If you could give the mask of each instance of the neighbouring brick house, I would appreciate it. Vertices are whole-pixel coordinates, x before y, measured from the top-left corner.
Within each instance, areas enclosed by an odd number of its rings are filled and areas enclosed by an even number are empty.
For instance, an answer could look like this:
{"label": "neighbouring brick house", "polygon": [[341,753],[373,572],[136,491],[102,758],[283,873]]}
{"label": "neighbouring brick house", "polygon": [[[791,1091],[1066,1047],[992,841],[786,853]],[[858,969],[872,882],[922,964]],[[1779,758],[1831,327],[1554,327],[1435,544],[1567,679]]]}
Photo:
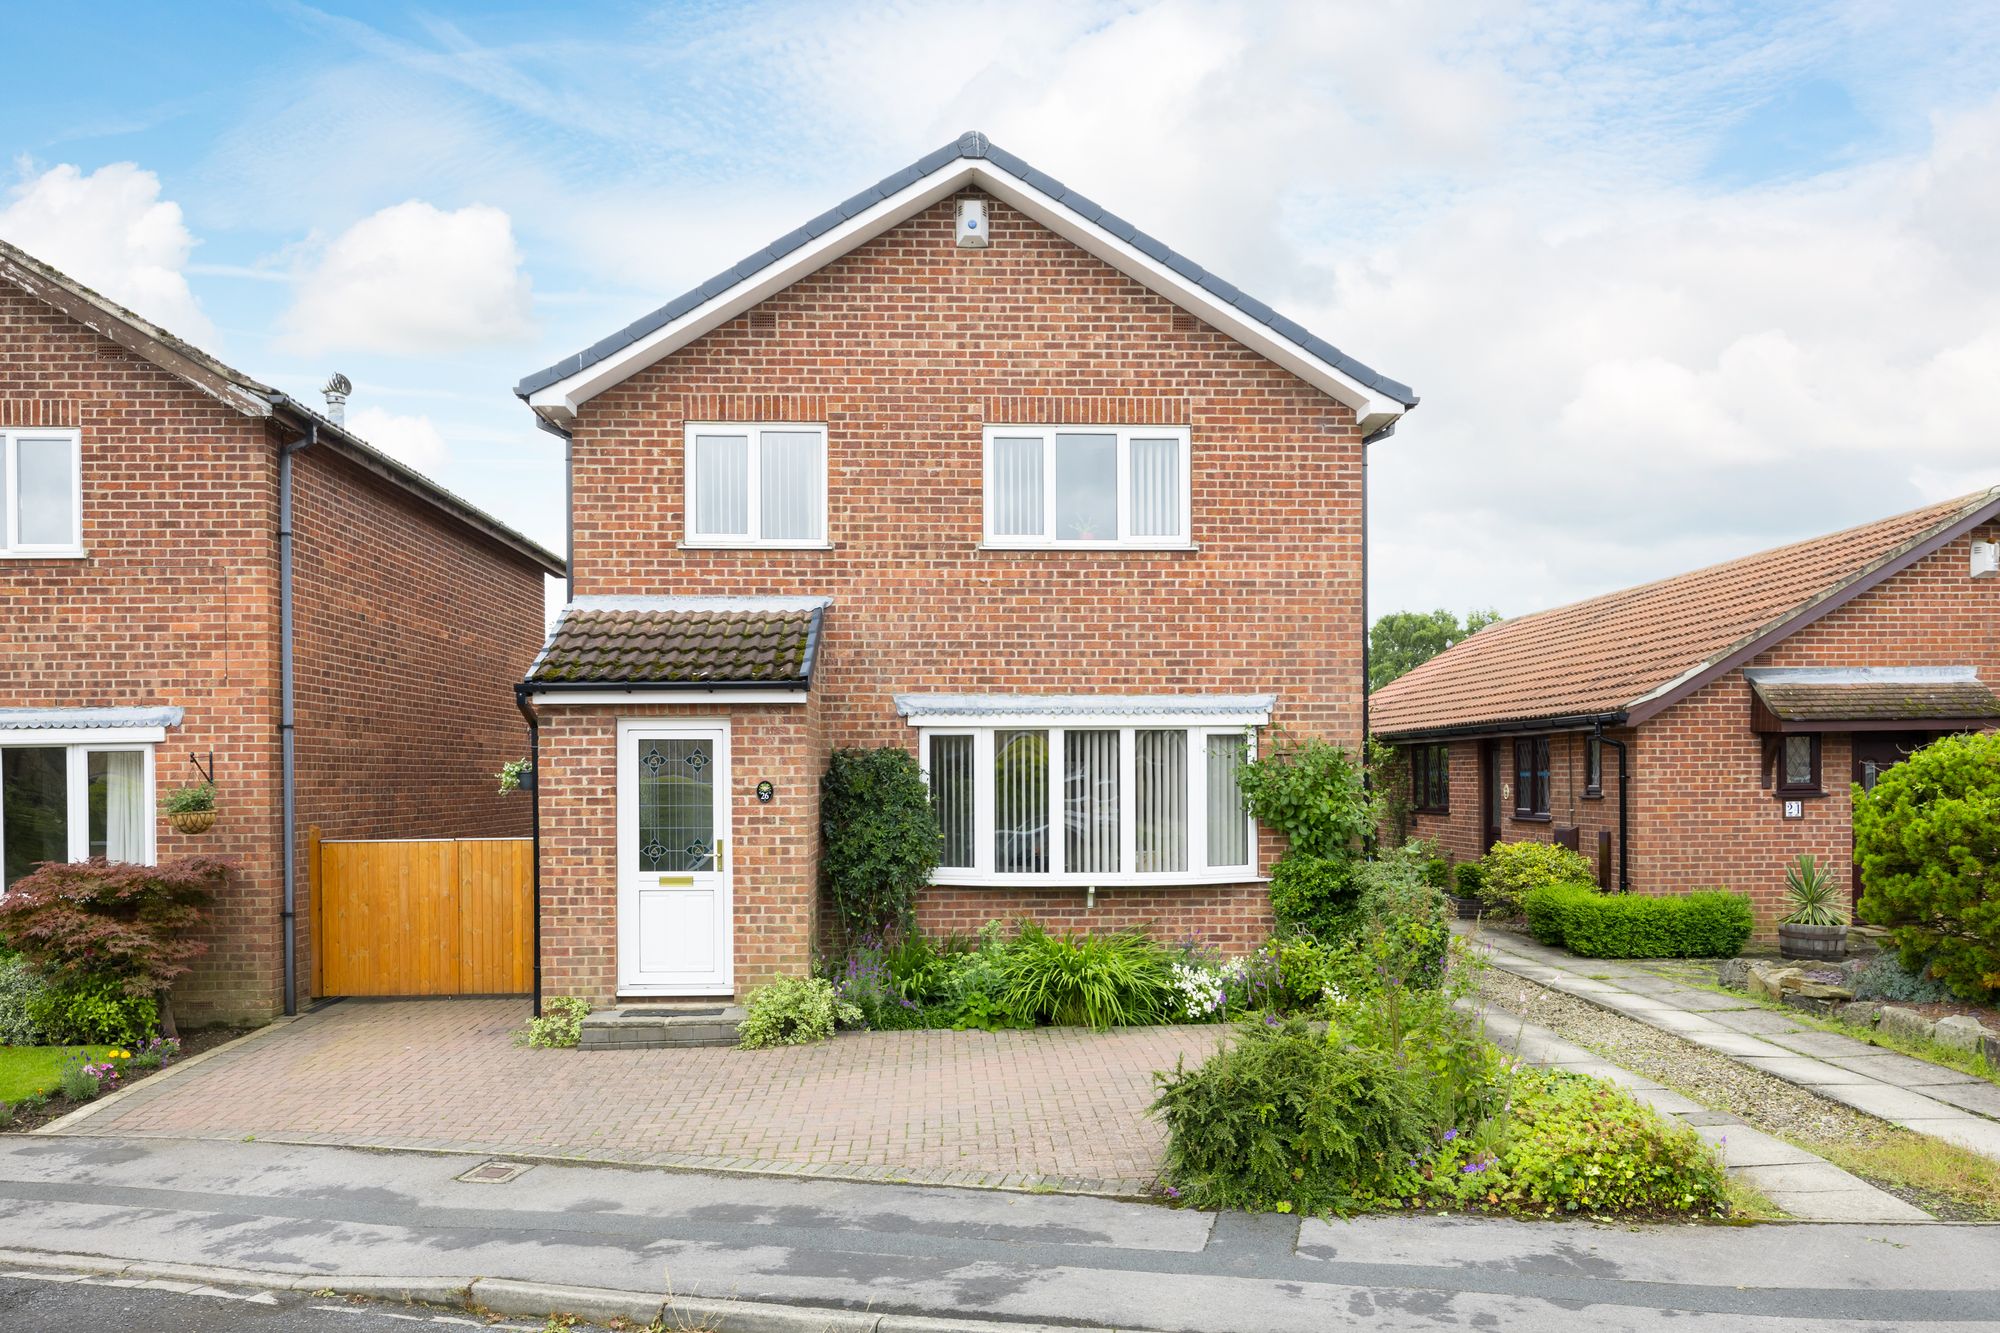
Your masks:
{"label": "neighbouring brick house", "polygon": [[1438,841],[1455,860],[1475,859],[1496,841],[1562,840],[1593,859],[1601,885],[1657,894],[1723,885],[1751,895],[1762,931],[1775,929],[1788,862],[1806,852],[1846,876],[1852,863],[1851,791],[1935,736],[2000,724],[2000,704],[1989,686],[2000,674],[1999,489],[1488,627],[1376,692],[1370,706],[1376,734],[1401,746],[1410,762],[1415,833]]}
{"label": "neighbouring brick house", "polygon": [[1262,871],[1274,849],[1246,819],[1233,777],[1258,729],[1275,726],[1357,747],[1362,732],[1363,451],[1416,402],[1412,394],[972,133],[838,206],[605,342],[524,380],[518,392],[567,443],[572,482],[573,597],[522,691],[538,714],[541,992],[584,996],[727,995],[808,967],[819,921],[817,787],[832,747],[905,746],[921,758],[941,816],[944,864],[918,903],[922,925],[956,930],[1026,914],[1069,929],[1139,925],[1249,949],[1272,925]]}
{"label": "neighbouring brick house", "polygon": [[[0,662],[0,885],[46,860],[100,855],[139,861],[196,853],[227,856],[241,867],[215,911],[210,950],[175,995],[186,1020],[263,1020],[309,993],[309,900],[291,832],[317,825],[334,837],[527,835],[528,803],[498,796],[493,771],[526,751],[527,733],[509,692],[545,635],[545,577],[564,570],[560,559],[289,398],[225,366],[13,247],[0,242],[0,594],[7,610]],[[214,773],[220,814],[212,832],[182,836],[157,816],[157,793],[201,777],[191,757]],[[294,724],[287,758],[288,674]],[[288,773],[295,821],[286,827]]]}

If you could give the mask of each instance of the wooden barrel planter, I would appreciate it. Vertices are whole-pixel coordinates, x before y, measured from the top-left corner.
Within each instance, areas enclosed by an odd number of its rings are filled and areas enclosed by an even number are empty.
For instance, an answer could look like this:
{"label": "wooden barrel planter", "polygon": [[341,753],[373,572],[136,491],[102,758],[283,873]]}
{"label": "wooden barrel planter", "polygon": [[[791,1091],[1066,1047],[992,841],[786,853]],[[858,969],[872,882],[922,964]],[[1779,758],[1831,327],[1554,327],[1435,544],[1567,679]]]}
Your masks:
{"label": "wooden barrel planter", "polygon": [[1837,962],[1843,959],[1848,928],[1846,924],[1816,925],[1781,923],[1778,928],[1780,952],[1784,958],[1795,960]]}

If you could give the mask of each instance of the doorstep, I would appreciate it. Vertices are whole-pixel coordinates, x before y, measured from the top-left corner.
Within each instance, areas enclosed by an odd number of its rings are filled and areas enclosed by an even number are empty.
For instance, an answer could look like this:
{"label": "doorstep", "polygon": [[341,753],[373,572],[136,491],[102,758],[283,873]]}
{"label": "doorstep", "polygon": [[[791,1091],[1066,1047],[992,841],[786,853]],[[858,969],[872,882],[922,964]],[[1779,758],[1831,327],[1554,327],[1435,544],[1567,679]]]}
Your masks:
{"label": "doorstep", "polygon": [[702,1004],[668,1001],[664,1002],[633,1002],[591,1012],[582,1022],[579,1047],[586,1050],[687,1048],[692,1047],[732,1047],[737,1044],[739,1026],[746,1015],[742,1006],[724,1002]]}

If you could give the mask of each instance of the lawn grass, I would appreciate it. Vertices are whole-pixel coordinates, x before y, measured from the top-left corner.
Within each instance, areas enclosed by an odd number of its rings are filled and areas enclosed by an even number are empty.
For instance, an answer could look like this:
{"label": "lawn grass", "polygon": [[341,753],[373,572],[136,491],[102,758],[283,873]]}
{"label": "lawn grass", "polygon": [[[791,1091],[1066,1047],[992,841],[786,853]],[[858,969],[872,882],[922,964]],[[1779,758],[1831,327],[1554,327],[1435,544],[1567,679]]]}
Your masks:
{"label": "lawn grass", "polygon": [[99,1058],[109,1047],[92,1047],[0,1046],[0,1102],[11,1104],[32,1097],[46,1094],[59,1088],[61,1070],[70,1057],[79,1052],[92,1061]]}
{"label": "lawn grass", "polygon": [[1855,1174],[1953,1200],[1991,1220],[2000,1220],[2000,1162],[1956,1145],[1908,1130],[1894,1129],[1873,1142],[1859,1145],[1836,1143],[1815,1146],[1823,1156]]}

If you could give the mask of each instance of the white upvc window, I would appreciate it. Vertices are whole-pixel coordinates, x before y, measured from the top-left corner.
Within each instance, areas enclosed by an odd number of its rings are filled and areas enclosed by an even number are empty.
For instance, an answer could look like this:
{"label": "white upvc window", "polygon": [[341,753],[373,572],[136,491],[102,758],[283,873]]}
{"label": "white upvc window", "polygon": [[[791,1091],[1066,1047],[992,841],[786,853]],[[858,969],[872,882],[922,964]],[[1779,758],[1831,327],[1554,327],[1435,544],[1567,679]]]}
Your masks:
{"label": "white upvc window", "polygon": [[1041,426],[996,425],[984,428],[985,545],[997,547],[1132,548],[1174,549],[1191,547],[1190,432],[1181,427]]}
{"label": "white upvc window", "polygon": [[933,882],[948,885],[1051,885],[1102,886],[1241,882],[1256,877],[1255,831],[1236,779],[1241,767],[1254,753],[1253,734],[1243,725],[1189,725],[1185,719],[1073,716],[996,718],[991,725],[942,725],[921,727],[922,760],[940,826],[940,863]]}
{"label": "white upvc window", "polygon": [[81,458],[80,433],[73,429],[15,428],[0,430],[0,557],[32,558],[83,555],[81,521]]}
{"label": "white upvc window", "polygon": [[685,435],[685,546],[823,548],[827,546],[827,429],[823,423],[689,423]]}
{"label": "white upvc window", "polygon": [[0,891],[46,861],[81,861],[94,857],[149,864],[155,860],[154,745],[139,743],[18,743],[0,742]]}

